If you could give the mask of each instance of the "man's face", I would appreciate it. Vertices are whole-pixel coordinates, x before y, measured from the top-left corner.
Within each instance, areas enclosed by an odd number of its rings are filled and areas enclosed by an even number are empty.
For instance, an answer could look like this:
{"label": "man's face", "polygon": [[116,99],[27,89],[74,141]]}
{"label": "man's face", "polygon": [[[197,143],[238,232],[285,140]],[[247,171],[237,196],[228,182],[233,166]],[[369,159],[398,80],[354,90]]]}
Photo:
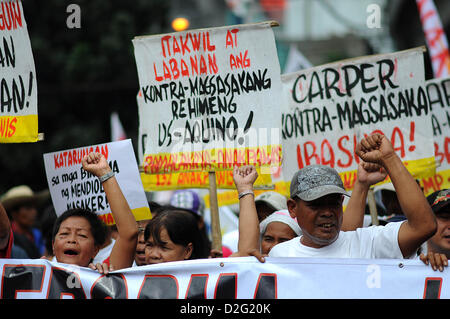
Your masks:
{"label": "man's face", "polygon": [[36,209],[33,205],[29,204],[25,205],[23,205],[19,207],[16,211],[14,211],[12,215],[14,219],[21,227],[26,228],[30,228],[34,225],[36,218],[37,214],[37,210]]}
{"label": "man's face", "polygon": [[315,248],[326,246],[334,242],[338,237],[341,228],[343,215],[343,195],[339,194],[330,194],[317,199],[313,201],[304,201],[300,199],[288,199],[288,208],[292,218],[297,218],[298,223],[302,230],[303,234],[301,241],[304,245]]}
{"label": "man's face", "polygon": [[436,216],[437,226],[437,230],[435,234],[430,238],[428,242],[431,247],[430,247],[433,252],[441,253],[446,254],[450,259],[450,206],[448,204],[445,212],[439,212]]}
{"label": "man's face", "polygon": [[138,266],[141,266],[146,264],[145,259],[145,241],[144,236],[145,228],[148,223],[151,220],[142,220],[137,222],[138,226],[139,233],[138,234],[138,240],[136,248],[135,261]]}

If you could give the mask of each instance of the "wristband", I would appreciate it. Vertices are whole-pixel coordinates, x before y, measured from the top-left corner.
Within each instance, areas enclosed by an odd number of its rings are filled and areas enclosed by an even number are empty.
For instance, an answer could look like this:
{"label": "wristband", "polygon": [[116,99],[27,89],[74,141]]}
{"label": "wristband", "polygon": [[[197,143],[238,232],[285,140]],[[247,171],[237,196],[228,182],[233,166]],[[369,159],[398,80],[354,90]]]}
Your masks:
{"label": "wristband", "polygon": [[116,174],[112,171],[109,172],[97,178],[101,181],[99,182],[102,183],[114,176]]}
{"label": "wristband", "polygon": [[239,200],[243,197],[250,194],[254,196],[254,195],[253,191],[245,191],[243,192],[238,194],[238,198]]}

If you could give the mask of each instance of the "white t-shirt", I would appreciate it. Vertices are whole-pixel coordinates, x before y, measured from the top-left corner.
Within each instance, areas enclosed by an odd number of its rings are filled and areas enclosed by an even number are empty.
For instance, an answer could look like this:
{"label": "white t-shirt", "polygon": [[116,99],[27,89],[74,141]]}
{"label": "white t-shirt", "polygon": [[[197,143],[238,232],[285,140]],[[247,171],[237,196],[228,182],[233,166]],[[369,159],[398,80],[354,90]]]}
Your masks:
{"label": "white t-shirt", "polygon": [[355,231],[340,232],[337,240],[330,245],[320,248],[314,248],[303,245],[300,241],[300,236],[293,239],[279,244],[273,247],[269,253],[269,257],[304,257],[327,258],[361,258],[374,259],[379,258],[400,259],[404,259],[398,244],[398,232],[403,221],[389,223],[384,226],[373,226],[365,228],[359,228]]}

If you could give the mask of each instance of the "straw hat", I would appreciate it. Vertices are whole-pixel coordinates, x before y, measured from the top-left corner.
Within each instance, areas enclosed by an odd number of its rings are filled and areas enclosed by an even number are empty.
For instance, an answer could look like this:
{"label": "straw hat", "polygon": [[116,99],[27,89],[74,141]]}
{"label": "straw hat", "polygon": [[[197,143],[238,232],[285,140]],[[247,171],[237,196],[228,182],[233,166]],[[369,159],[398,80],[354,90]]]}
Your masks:
{"label": "straw hat", "polygon": [[1,203],[2,203],[6,210],[12,209],[19,204],[29,204],[27,203],[36,204],[37,197],[33,191],[29,186],[24,185],[20,185],[12,188],[5,193],[0,199]]}

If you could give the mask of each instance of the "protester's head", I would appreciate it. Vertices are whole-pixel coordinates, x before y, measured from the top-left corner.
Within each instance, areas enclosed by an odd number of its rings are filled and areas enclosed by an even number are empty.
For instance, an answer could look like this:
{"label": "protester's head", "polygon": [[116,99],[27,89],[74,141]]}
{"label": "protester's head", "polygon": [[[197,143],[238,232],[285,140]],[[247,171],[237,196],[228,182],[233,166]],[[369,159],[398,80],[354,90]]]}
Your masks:
{"label": "protester's head", "polygon": [[260,223],[260,231],[261,253],[264,254],[268,254],[272,248],[274,246],[278,244],[289,240],[300,235],[301,234],[301,230],[296,220],[292,218],[287,210],[279,210],[271,214]]}
{"label": "protester's head", "polygon": [[103,222],[94,212],[83,209],[72,209],[65,212],[56,219],[53,230],[52,241],[52,246],[54,255],[57,261],[62,263],[73,264],[84,267],[88,266],[104,243],[106,239],[107,227]]}
{"label": "protester's head", "polygon": [[173,208],[184,211],[190,212],[195,218],[197,222],[197,225],[201,233],[202,240],[203,244],[201,245],[204,249],[208,255],[211,248],[211,242],[209,241],[208,234],[209,230],[208,226],[205,222],[204,216],[205,210],[205,204],[204,200],[200,197],[198,193],[192,190],[186,189],[178,190],[173,193],[170,200],[170,204]]}
{"label": "protester's head", "polygon": [[385,211],[386,215],[403,215],[402,209],[399,201],[397,195],[396,191],[392,183],[385,183],[378,186],[375,189],[376,192],[380,191],[381,193],[381,200],[385,208]]}
{"label": "protester's head", "polygon": [[190,212],[179,210],[166,210],[161,212],[147,224],[144,234],[144,238],[146,243],[145,254],[147,264],[153,264],[174,261],[179,261],[191,259],[205,258],[209,256],[202,247],[202,243],[201,234],[194,216]]}
{"label": "protester's head", "polygon": [[287,206],[292,218],[297,218],[297,221],[302,231],[302,243],[309,246],[319,248],[333,243],[338,237],[341,228],[343,216],[343,195],[349,196],[344,187],[341,179],[338,173],[335,169],[321,165],[311,165],[300,170],[292,177],[290,188],[290,199],[288,199]]}
{"label": "protester's head", "polygon": [[437,226],[437,230],[435,234],[427,241],[428,249],[435,253],[441,253],[447,255],[447,258],[450,258],[450,189],[444,189],[435,192],[426,197],[436,218]]}
{"label": "protester's head", "polygon": [[21,185],[12,188],[8,191],[2,196],[1,201],[11,219],[19,226],[24,229],[30,229],[34,224],[38,213],[36,208],[37,198],[36,194],[32,190],[31,188],[25,185]]}
{"label": "protester's head", "polygon": [[281,194],[277,192],[272,191],[268,191],[258,195],[255,199],[255,204],[258,216],[259,222],[262,222],[265,218],[271,214],[276,211],[283,210],[287,209],[286,197]]}
{"label": "protester's head", "polygon": [[188,210],[202,217],[203,217],[205,206],[204,200],[199,196],[197,192],[192,190],[186,189],[184,190],[178,190],[174,192],[170,200],[170,205],[174,207],[181,208],[185,210]]}
{"label": "protester's head", "polygon": [[135,261],[136,265],[141,266],[146,264],[145,259],[145,237],[144,235],[146,226],[150,221],[150,219],[145,219],[147,220],[143,220],[137,221],[138,227],[138,238],[135,255]]}

